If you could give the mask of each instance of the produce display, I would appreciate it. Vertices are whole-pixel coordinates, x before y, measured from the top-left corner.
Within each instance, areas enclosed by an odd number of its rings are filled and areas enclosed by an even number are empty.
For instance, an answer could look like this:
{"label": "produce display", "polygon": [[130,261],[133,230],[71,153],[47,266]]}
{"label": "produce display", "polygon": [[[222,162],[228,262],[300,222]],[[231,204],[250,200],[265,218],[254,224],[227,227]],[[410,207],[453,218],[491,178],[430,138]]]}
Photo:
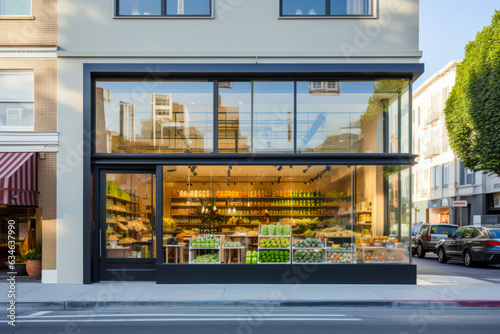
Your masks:
{"label": "produce display", "polygon": [[325,259],[325,254],[324,250],[298,250],[294,251],[293,261],[296,263],[324,263]]}
{"label": "produce display", "polygon": [[240,241],[227,241],[224,243],[224,247],[241,247],[242,245]]}
{"label": "produce display", "polygon": [[408,252],[404,249],[386,249],[386,261],[389,262],[408,262],[409,260],[409,256]]}
{"label": "produce display", "polygon": [[199,237],[191,241],[191,247],[194,248],[218,248],[220,245],[220,241],[219,237],[213,236],[207,236],[203,237]]}
{"label": "produce display", "polygon": [[364,259],[363,259],[365,263],[377,263],[384,262],[385,260],[385,251],[383,250],[375,250],[365,249],[364,252]]}
{"label": "produce display", "polygon": [[269,251],[260,251],[259,254],[259,262],[262,263],[285,263],[290,262],[290,252],[288,251],[282,251],[273,250]]}
{"label": "produce display", "polygon": [[249,264],[257,264],[258,262],[258,252],[256,251],[247,251],[246,256],[246,263]]}
{"label": "produce display", "polygon": [[291,233],[291,226],[289,225],[282,225],[278,223],[279,224],[273,225],[262,225],[260,228],[260,234],[265,236],[270,235],[270,236],[277,235],[277,236],[282,235],[290,235]]}
{"label": "produce display", "polygon": [[218,263],[219,261],[219,254],[217,253],[213,254],[206,254],[198,256],[197,258],[192,261],[192,263],[198,263],[196,264],[205,263]]}
{"label": "produce display", "polygon": [[349,244],[348,244],[343,245],[343,246],[335,248],[328,248],[327,251],[327,261],[334,263],[352,263],[352,250]]}
{"label": "produce display", "polygon": [[293,247],[296,248],[322,248],[323,246],[322,242],[318,239],[308,238],[307,239],[298,241],[293,243]]}
{"label": "produce display", "polygon": [[260,240],[259,245],[260,248],[289,248],[290,246],[290,238],[288,237],[272,237],[274,238],[262,239]]}

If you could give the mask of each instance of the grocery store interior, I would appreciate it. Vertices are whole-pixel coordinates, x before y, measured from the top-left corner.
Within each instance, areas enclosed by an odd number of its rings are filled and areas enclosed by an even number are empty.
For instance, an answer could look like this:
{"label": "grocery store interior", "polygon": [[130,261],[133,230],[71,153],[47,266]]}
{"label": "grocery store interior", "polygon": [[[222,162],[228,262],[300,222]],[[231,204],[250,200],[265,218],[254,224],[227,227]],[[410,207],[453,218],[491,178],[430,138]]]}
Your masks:
{"label": "grocery store interior", "polygon": [[108,258],[121,258],[132,259],[161,257],[163,264],[247,264],[270,263],[408,263],[409,200],[408,167],[390,166],[263,165],[259,166],[225,165],[213,166],[163,166],[163,205],[161,209],[163,226],[163,254],[156,254],[156,214],[161,211],[155,208],[156,174],[108,173],[106,177],[106,246]]}

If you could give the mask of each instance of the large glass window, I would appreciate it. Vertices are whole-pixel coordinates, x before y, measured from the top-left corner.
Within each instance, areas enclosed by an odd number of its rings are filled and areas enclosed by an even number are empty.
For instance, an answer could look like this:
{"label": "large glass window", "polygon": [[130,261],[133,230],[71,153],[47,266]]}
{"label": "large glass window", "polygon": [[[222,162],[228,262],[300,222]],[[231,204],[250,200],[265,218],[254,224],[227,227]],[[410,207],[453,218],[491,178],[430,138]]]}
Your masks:
{"label": "large glass window", "polygon": [[117,0],[117,15],[120,16],[198,16],[212,16],[212,4],[211,0]]}
{"label": "large glass window", "polygon": [[32,7],[31,0],[0,0],[0,16],[30,16],[32,13]]}
{"label": "large glass window", "polygon": [[34,73],[31,71],[0,71],[0,131],[34,131]]}
{"label": "large glass window", "polygon": [[96,86],[96,153],[208,153],[213,151],[213,83],[206,81],[170,81],[145,83],[140,81],[97,81]]}
{"label": "large glass window", "polygon": [[255,81],[253,82],[219,82],[219,153],[293,153],[294,149],[293,124],[294,96],[294,82],[261,82]]}
{"label": "large glass window", "polygon": [[[214,92],[213,81],[146,81],[100,80],[96,82],[95,128],[97,153],[274,153],[409,153],[410,102],[409,81],[405,79],[383,79],[374,81],[218,81],[218,92]],[[214,151],[214,114],[218,120],[217,152]]]}
{"label": "large glass window", "polygon": [[[163,170],[163,203],[164,263],[204,264],[217,263],[251,264],[256,263],[404,263],[410,261],[408,252],[410,225],[409,169],[379,166],[230,166],[191,166],[166,166]],[[389,198],[385,198],[389,191],[387,183],[392,183]]]}
{"label": "large glass window", "polygon": [[[391,153],[399,153],[398,130],[401,105],[409,105],[408,80],[381,80],[379,81],[337,81],[315,82],[297,82],[297,147],[299,152],[316,153],[382,153],[387,150]],[[409,127],[408,109],[406,115],[401,121],[407,128]],[[384,137],[387,137],[388,147],[384,150]],[[408,153],[408,144],[405,149],[402,153]]]}
{"label": "large glass window", "polygon": [[363,15],[371,15],[372,11],[372,0],[281,0],[281,16],[337,16],[356,15],[354,16]]}

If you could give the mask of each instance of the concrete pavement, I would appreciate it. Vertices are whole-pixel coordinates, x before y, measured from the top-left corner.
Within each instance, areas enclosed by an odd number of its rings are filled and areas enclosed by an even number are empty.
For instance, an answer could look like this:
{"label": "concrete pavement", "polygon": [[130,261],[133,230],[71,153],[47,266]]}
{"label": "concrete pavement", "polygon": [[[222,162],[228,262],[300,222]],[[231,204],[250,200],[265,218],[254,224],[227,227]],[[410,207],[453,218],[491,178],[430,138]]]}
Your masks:
{"label": "concrete pavement", "polygon": [[[52,285],[37,283],[17,283],[16,304],[19,309],[68,310],[104,308],[187,307],[250,307],[260,305],[289,306],[310,306],[399,307],[440,307],[448,308],[471,307],[500,307],[500,285],[491,284],[479,285],[461,284],[447,285],[299,285],[158,285],[152,282],[105,282],[89,285]],[[0,307],[8,306],[8,284],[0,284]]]}

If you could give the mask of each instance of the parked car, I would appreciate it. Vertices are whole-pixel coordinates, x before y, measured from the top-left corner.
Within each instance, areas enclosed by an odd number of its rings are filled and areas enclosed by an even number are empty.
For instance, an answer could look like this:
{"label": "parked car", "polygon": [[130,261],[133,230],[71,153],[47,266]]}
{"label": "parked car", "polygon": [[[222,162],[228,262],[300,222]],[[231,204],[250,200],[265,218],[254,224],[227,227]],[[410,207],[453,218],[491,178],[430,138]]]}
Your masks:
{"label": "parked car", "polygon": [[467,267],[471,267],[478,263],[495,264],[500,264],[500,226],[484,226],[480,227],[472,226],[468,226],[459,229],[447,239],[440,242],[437,247],[438,257],[440,263],[446,263],[450,259],[462,259]]}
{"label": "parked car", "polygon": [[421,222],[420,224],[412,225],[411,239],[412,251],[412,255],[413,257],[416,253],[417,244],[416,242],[416,238],[422,226]]}
{"label": "parked car", "polygon": [[441,239],[445,239],[454,234],[458,229],[458,225],[444,224],[429,224],[425,223],[427,224],[422,224],[414,239],[415,240],[412,249],[414,254],[415,254],[420,258],[424,258],[427,252],[431,252],[436,253],[437,249],[436,247]]}

